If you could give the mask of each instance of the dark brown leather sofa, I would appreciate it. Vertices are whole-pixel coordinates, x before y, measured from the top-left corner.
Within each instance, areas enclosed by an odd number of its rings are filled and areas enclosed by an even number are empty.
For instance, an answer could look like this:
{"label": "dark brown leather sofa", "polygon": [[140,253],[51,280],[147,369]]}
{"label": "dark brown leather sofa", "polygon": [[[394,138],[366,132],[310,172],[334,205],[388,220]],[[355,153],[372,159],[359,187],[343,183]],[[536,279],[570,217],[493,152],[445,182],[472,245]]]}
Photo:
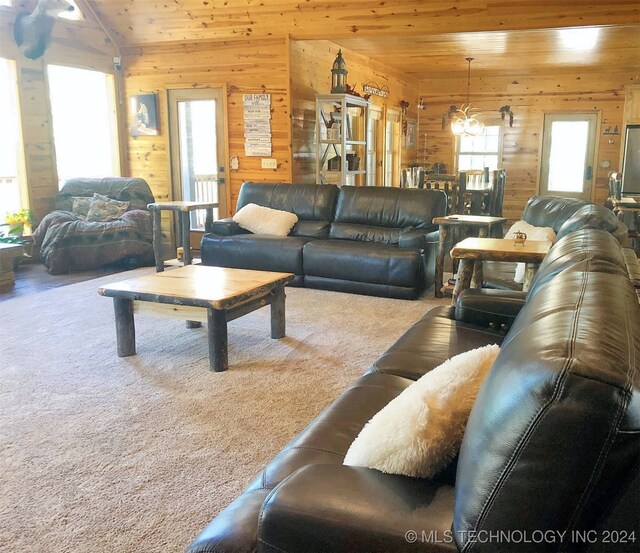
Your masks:
{"label": "dark brown leather sofa", "polygon": [[[640,490],[640,307],[618,241],[607,231],[585,228],[560,237],[547,255],[527,295],[514,302],[507,293],[504,307],[500,291],[470,290],[461,295],[456,306],[433,309],[411,327],[373,366],[300,434],[259,474],[246,491],[217,516],[188,548],[188,553],[239,552],[306,553],[349,552],[467,552],[636,551],[640,530],[638,503]],[[501,343],[501,352],[484,383],[472,411],[458,459],[433,479],[410,478],[342,464],[345,452],[368,420],[414,381],[453,355],[490,343]],[[512,314],[507,323],[499,315],[504,312]],[[464,310],[468,298],[476,308]]]}
{"label": "dark brown leather sofa", "polygon": [[203,238],[201,248],[203,264],[237,268],[291,272],[296,275],[294,285],[356,293],[411,299],[415,298],[433,284],[435,276],[435,259],[438,241],[438,226],[432,224],[432,218],[446,214],[446,196],[442,191],[411,189],[263,183],[244,183],[239,194],[237,210],[250,203],[295,213],[300,218],[288,237],[279,237],[251,234],[229,219],[214,222]]}

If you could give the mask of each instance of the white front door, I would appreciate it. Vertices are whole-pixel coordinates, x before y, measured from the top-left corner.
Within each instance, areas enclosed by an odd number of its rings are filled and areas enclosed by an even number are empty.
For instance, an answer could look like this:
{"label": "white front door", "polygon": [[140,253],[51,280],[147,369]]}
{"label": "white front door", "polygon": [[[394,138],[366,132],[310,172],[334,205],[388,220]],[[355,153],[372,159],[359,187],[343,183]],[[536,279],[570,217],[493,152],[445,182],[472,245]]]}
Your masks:
{"label": "white front door", "polygon": [[594,164],[597,122],[598,117],[596,113],[567,113],[563,114],[546,114],[544,121],[543,143],[541,165],[540,195],[553,195],[588,200],[592,200],[592,188],[594,177]]}

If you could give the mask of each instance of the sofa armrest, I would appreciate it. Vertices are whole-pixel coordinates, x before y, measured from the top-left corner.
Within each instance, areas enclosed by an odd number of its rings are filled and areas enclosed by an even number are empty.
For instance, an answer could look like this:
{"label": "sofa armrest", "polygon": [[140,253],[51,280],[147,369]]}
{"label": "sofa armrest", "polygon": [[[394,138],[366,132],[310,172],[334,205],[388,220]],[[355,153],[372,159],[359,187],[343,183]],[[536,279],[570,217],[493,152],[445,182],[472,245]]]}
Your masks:
{"label": "sofa armrest", "polygon": [[223,236],[228,236],[240,234],[249,234],[249,231],[241,227],[231,218],[225,218],[213,222],[204,230],[208,233]]}
{"label": "sofa armrest", "polygon": [[493,329],[508,331],[525,303],[527,295],[525,292],[487,289],[468,289],[461,293],[456,302],[454,316],[455,320]]}
{"label": "sofa armrest", "polygon": [[275,488],[264,504],[260,515],[258,533],[258,552],[323,553],[329,551],[364,551],[368,553],[409,552],[452,552],[457,550],[452,541],[451,529],[455,489],[449,485],[430,480],[387,474],[367,468],[338,465],[308,465],[297,471]]}

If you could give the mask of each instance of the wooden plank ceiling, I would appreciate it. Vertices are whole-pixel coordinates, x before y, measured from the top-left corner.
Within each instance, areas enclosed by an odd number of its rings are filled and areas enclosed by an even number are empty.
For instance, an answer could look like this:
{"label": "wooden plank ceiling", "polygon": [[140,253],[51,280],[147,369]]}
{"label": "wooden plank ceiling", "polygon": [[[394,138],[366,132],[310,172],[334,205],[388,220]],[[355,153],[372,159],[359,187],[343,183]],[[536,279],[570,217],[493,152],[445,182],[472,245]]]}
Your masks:
{"label": "wooden plank ceiling", "polygon": [[340,0],[83,0],[90,3],[122,48],[146,45],[288,36],[294,39],[328,39],[418,78],[433,78],[462,75],[466,72],[465,56],[474,56],[472,71],[479,74],[509,75],[562,72],[577,67],[583,72],[594,66],[599,71],[640,70],[640,2],[636,0],[568,0],[560,1],[484,0],[431,1],[417,0],[359,0],[355,2]]}

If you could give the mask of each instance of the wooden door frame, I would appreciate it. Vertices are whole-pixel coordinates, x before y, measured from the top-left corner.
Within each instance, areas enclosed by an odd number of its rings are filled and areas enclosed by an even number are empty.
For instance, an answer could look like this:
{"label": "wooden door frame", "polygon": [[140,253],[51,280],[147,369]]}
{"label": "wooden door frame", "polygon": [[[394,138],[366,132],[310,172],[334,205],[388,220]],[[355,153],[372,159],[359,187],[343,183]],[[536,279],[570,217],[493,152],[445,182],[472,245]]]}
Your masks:
{"label": "wooden door frame", "polygon": [[[184,83],[169,84],[165,85],[166,109],[166,120],[164,121],[167,131],[168,152],[167,161],[168,166],[167,173],[170,179],[169,196],[170,201],[176,199],[177,184],[174,178],[173,166],[174,152],[176,148],[179,154],[179,145],[175,143],[177,138],[171,136],[170,115],[171,106],[170,91],[183,90],[187,91],[198,90],[206,91],[212,89],[217,89],[221,90],[223,118],[223,138],[225,194],[225,208],[219,210],[220,218],[230,217],[231,195],[229,161],[230,157],[229,150],[228,86],[226,82],[222,83],[204,84],[192,87],[185,87]],[[200,231],[191,231],[191,244],[193,249],[199,250],[200,242],[204,232]],[[174,222],[171,226],[171,245],[175,249],[175,239]]]}
{"label": "wooden door frame", "polygon": [[542,180],[542,168],[544,141],[545,120],[547,116],[568,115],[596,115],[596,121],[594,135],[594,146],[591,187],[589,197],[589,201],[593,202],[595,198],[597,179],[597,161],[599,158],[599,149],[600,143],[599,139],[601,128],[602,114],[602,110],[576,110],[572,111],[560,110],[543,111],[539,127],[538,165],[537,175],[536,192],[538,195],[542,194],[541,188]]}

